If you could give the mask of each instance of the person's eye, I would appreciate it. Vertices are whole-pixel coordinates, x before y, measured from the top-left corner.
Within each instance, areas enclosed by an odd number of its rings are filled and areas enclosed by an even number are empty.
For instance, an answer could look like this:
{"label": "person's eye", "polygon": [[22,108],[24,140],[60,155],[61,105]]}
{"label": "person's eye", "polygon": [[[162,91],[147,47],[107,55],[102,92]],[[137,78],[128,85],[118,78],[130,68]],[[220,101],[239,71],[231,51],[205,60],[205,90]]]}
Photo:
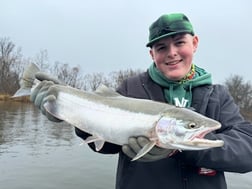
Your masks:
{"label": "person's eye", "polygon": [[165,46],[161,46],[157,48],[157,51],[160,51],[165,50]]}
{"label": "person's eye", "polygon": [[185,44],[186,42],[183,40],[179,40],[174,43],[178,46],[181,46]]}

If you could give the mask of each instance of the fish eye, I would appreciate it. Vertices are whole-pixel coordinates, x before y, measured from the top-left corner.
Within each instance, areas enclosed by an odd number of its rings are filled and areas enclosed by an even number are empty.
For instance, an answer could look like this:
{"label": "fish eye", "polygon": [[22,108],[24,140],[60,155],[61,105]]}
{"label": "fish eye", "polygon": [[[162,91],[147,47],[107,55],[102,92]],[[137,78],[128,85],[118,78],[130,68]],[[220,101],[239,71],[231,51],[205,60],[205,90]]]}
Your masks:
{"label": "fish eye", "polygon": [[191,129],[195,129],[197,127],[196,123],[192,122],[191,121],[188,125],[188,128]]}

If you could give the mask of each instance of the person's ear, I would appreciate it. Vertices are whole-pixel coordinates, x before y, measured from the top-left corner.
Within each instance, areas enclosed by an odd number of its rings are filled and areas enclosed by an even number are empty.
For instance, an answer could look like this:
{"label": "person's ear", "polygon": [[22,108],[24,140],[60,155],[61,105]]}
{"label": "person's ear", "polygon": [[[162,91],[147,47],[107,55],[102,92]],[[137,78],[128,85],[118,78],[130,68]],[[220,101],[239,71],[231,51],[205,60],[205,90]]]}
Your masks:
{"label": "person's ear", "polygon": [[149,50],[150,55],[152,59],[153,61],[154,59],[154,54],[152,48]]}
{"label": "person's ear", "polygon": [[193,36],[193,52],[196,52],[198,46],[199,40],[198,36]]}

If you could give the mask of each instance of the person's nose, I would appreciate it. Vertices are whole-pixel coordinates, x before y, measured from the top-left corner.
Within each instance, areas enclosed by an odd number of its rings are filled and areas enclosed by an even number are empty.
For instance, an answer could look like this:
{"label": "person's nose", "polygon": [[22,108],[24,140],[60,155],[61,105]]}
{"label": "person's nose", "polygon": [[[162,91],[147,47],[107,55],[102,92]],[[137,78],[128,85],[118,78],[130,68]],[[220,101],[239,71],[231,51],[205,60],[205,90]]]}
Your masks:
{"label": "person's nose", "polygon": [[177,49],[175,45],[174,44],[170,44],[168,49],[167,56],[170,58],[174,58],[172,57],[177,56]]}

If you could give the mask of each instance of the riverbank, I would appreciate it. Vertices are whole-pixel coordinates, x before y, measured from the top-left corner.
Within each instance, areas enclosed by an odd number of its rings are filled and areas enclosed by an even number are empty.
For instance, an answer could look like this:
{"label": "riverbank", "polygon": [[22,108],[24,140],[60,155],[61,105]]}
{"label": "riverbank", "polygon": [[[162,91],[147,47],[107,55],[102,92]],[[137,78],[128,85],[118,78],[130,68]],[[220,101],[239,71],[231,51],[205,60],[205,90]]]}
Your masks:
{"label": "riverbank", "polygon": [[6,101],[10,99],[10,95],[0,94],[0,101]]}
{"label": "riverbank", "polygon": [[21,97],[12,98],[11,95],[7,94],[0,94],[0,101],[14,101],[23,102],[27,103],[30,102],[29,96],[25,96]]}

